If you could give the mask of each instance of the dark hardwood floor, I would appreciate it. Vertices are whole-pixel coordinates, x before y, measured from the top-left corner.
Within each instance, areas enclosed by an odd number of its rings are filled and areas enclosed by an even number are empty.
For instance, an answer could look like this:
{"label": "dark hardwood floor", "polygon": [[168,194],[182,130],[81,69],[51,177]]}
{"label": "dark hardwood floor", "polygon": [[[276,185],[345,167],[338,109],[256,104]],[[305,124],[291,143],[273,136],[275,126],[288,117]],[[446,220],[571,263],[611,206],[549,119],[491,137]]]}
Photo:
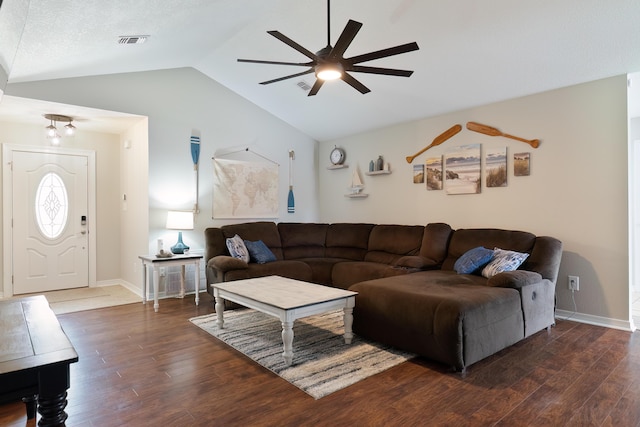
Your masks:
{"label": "dark hardwood floor", "polygon": [[[561,320],[550,332],[544,331],[468,368],[466,375],[449,372],[444,366],[421,359],[410,361],[318,400],[312,398],[190,323],[188,318],[214,311],[211,297],[203,293],[200,306],[195,308],[192,297],[161,300],[159,313],[154,313],[152,304],[136,304],[61,315],[59,319],[79,354],[79,363],[72,364],[67,426],[363,426],[418,425],[485,426],[489,425],[510,426],[534,425],[545,426],[640,426],[640,340],[637,334]],[[24,404],[18,402],[0,406],[0,426],[35,425],[35,421],[27,422]]]}

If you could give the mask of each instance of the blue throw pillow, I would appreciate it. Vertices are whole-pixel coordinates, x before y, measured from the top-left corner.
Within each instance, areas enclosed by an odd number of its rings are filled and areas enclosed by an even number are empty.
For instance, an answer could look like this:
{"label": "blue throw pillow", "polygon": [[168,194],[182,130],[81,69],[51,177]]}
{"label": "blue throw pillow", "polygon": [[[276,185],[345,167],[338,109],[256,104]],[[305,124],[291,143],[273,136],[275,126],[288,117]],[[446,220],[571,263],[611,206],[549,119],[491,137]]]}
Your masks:
{"label": "blue throw pillow", "polygon": [[454,264],[454,270],[459,274],[470,274],[484,266],[491,261],[494,254],[493,250],[482,247],[476,247],[463,254]]}
{"label": "blue throw pillow", "polygon": [[266,246],[263,241],[259,240],[254,242],[245,240],[244,242],[250,255],[251,261],[261,264],[276,261],[276,258],[272,251]]}

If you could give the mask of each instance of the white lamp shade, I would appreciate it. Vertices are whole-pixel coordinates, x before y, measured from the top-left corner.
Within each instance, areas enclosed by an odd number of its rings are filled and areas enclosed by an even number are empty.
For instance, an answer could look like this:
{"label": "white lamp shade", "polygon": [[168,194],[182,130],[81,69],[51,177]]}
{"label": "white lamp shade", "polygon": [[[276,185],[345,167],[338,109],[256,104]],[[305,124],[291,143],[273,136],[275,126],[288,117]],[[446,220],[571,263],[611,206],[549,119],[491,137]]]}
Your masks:
{"label": "white lamp shade", "polygon": [[180,230],[192,230],[194,227],[193,212],[189,211],[168,211],[166,226],[167,229]]}

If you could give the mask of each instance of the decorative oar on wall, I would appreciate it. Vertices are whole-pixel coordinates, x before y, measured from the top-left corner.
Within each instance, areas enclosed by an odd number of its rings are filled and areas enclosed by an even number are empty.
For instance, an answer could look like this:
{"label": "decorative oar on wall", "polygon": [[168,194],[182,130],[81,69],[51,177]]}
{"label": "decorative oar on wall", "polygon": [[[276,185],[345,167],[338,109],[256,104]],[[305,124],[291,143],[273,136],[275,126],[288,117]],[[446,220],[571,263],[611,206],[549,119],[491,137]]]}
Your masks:
{"label": "decorative oar on wall", "polygon": [[199,203],[199,169],[198,165],[200,153],[200,137],[192,135],[190,139],[190,144],[191,154],[194,166],[195,184],[195,198],[194,213],[199,213],[198,201]]}
{"label": "decorative oar on wall", "polygon": [[504,133],[493,127],[481,124],[474,122],[467,122],[466,126],[469,130],[484,134],[491,136],[501,136],[524,142],[530,145],[534,148],[538,148],[540,141],[537,139],[530,140],[511,135]]}
{"label": "decorative oar on wall", "polygon": [[417,153],[411,156],[407,156],[405,160],[409,163],[413,163],[412,162],[415,158],[429,149],[433,147],[441,144],[453,136],[461,131],[462,127],[460,124],[456,124],[441,134],[436,137],[431,144],[421,150]]}
{"label": "decorative oar on wall", "polygon": [[288,213],[295,213],[295,205],[293,189],[293,172],[292,170],[295,154],[293,150],[289,150],[289,187],[288,198],[287,209]]}

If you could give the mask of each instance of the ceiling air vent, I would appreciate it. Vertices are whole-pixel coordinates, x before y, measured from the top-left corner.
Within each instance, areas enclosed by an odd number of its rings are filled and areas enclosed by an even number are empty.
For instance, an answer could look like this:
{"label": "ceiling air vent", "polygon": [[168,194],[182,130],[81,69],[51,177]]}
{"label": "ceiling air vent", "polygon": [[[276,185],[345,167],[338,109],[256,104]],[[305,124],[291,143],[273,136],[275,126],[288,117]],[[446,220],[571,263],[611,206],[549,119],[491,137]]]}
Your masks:
{"label": "ceiling air vent", "polygon": [[311,88],[311,86],[306,82],[301,80],[301,81],[298,82],[297,85],[299,87],[306,92],[308,92]]}
{"label": "ceiling air vent", "polygon": [[148,39],[149,35],[135,35],[131,36],[120,36],[118,40],[118,44],[140,44],[144,43]]}

